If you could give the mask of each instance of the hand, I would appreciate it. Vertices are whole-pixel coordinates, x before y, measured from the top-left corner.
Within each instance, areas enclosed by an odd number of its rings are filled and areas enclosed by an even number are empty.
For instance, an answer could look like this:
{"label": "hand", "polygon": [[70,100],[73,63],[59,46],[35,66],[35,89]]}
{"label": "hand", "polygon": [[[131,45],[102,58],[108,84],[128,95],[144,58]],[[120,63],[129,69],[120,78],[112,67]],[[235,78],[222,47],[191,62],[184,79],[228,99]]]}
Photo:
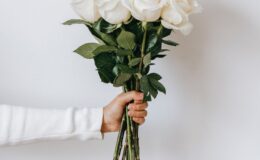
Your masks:
{"label": "hand", "polygon": [[134,119],[132,120],[139,124],[143,124],[145,121],[145,117],[147,116],[147,112],[146,109],[148,106],[147,102],[143,103],[144,94],[140,92],[134,91],[129,91],[131,92],[123,93],[119,94],[116,98],[111,101],[108,105],[103,108],[103,121],[101,129],[101,132],[105,133],[106,132],[114,132],[119,131],[122,119],[123,113],[125,112],[125,108],[127,104],[133,100],[134,100],[134,103],[129,104],[128,107],[129,108],[128,115]]}

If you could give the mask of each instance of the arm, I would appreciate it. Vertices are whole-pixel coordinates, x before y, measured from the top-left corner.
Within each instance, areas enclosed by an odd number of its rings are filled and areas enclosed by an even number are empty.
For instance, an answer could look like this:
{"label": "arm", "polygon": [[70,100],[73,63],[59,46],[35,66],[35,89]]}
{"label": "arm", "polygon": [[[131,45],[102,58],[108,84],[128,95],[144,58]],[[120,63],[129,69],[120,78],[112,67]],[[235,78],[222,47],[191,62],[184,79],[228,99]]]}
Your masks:
{"label": "arm", "polygon": [[76,138],[81,140],[92,139],[101,139],[102,135],[100,131],[100,128],[102,124],[102,120],[103,112],[102,108],[78,108],[56,109],[41,109],[27,108],[15,106],[2,105],[0,108],[0,145],[12,145],[24,143],[29,143],[42,140],[59,140],[63,139]]}
{"label": "arm", "polygon": [[120,126],[122,116],[124,108],[128,102],[134,100],[136,104],[131,104],[129,113],[138,124],[144,123],[144,118],[148,112],[144,111],[148,104],[139,102],[144,96],[140,93],[132,91],[128,93],[123,93],[119,95],[104,108],[78,108],[56,109],[40,109],[19,107],[17,106],[0,105],[0,145],[11,145],[28,143],[41,141],[44,140],[52,140],[75,139],[83,140],[96,139],[103,139],[103,133],[118,131]]}

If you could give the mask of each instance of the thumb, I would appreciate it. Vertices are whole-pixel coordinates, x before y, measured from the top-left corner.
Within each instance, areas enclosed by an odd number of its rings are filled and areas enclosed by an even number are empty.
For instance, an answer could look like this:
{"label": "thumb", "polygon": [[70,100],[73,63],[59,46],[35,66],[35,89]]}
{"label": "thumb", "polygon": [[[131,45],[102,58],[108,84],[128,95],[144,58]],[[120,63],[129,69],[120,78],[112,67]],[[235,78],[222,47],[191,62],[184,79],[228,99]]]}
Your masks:
{"label": "thumb", "polygon": [[134,91],[130,91],[125,93],[120,94],[119,98],[119,102],[123,105],[125,105],[133,100],[136,102],[139,102],[143,100],[144,96],[145,95],[141,92]]}

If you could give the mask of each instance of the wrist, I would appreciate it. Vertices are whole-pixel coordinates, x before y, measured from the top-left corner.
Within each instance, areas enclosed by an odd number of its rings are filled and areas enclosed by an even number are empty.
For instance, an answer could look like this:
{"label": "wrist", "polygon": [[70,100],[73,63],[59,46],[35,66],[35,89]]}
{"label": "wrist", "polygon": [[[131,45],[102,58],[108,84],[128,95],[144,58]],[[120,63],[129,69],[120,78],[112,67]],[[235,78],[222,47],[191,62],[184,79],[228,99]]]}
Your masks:
{"label": "wrist", "polygon": [[110,132],[110,125],[107,119],[107,107],[104,107],[103,110],[103,117],[102,121],[101,132],[104,133]]}
{"label": "wrist", "polygon": [[101,128],[101,132],[104,133],[113,132],[118,131],[118,127],[115,123],[111,122],[110,118],[108,114],[109,112],[107,111],[107,107],[104,107],[103,110],[103,118]]}

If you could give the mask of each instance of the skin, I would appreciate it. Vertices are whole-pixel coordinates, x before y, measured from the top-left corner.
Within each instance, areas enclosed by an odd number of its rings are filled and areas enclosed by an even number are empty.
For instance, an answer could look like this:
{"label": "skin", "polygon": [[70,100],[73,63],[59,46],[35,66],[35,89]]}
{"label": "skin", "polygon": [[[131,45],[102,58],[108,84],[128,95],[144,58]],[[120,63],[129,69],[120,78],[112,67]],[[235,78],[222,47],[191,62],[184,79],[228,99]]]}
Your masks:
{"label": "skin", "polygon": [[132,101],[133,99],[133,103],[130,103],[128,106],[129,112],[128,110],[128,115],[134,119],[132,120],[141,125],[145,122],[145,117],[147,116],[147,112],[146,109],[148,106],[147,102],[142,103],[142,101],[144,97],[143,93],[135,91],[131,91],[126,93],[122,93],[115,97],[108,105],[103,108],[103,121],[101,129],[101,132],[105,133],[110,132],[115,132],[119,131],[123,114],[128,103]]}

